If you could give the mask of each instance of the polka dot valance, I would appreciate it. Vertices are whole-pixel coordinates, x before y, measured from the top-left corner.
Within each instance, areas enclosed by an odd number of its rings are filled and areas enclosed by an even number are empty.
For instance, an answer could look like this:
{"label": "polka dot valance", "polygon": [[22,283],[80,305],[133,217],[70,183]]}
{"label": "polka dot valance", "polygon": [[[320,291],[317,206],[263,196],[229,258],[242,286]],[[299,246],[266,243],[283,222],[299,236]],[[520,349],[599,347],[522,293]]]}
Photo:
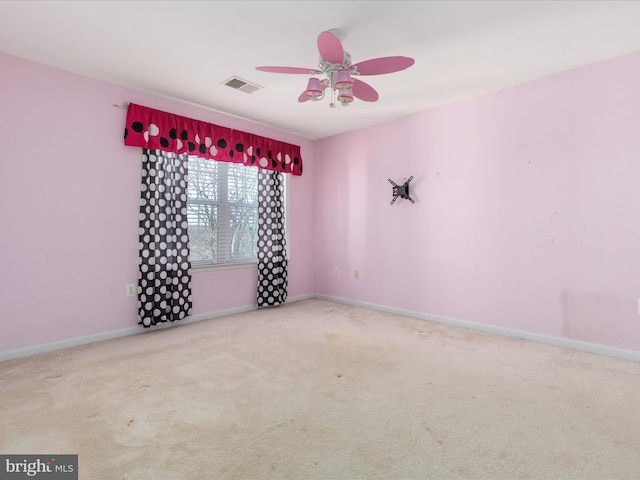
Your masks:
{"label": "polka dot valance", "polygon": [[152,149],[157,149],[174,153],[185,153],[208,159],[258,166],[263,169],[298,175],[302,175],[303,169],[299,146],[220,126],[129,103],[124,136],[124,145]]}

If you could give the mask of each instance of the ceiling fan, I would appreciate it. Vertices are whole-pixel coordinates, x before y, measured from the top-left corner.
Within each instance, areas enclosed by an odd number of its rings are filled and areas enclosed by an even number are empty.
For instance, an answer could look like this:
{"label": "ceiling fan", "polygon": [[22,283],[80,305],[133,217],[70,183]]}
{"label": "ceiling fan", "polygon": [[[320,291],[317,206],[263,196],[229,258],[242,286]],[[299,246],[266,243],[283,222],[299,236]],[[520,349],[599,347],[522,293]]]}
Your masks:
{"label": "ceiling fan", "polygon": [[[376,90],[368,84],[351,76],[379,75],[396,72],[406,69],[414,64],[414,58],[402,56],[393,56],[376,58],[353,64],[351,62],[351,55],[343,49],[342,42],[346,36],[345,32],[339,29],[331,29],[318,34],[317,45],[320,54],[319,69],[296,67],[270,66],[260,66],[255,68],[260,71],[276,73],[314,75],[308,82],[307,88],[298,98],[298,102],[315,101],[323,99],[327,88],[331,91],[331,108],[335,107],[334,98],[337,93],[337,99],[343,106],[347,106],[354,101],[354,97],[367,102],[374,102],[378,100],[379,96]],[[326,78],[320,79],[316,75],[324,74]]]}

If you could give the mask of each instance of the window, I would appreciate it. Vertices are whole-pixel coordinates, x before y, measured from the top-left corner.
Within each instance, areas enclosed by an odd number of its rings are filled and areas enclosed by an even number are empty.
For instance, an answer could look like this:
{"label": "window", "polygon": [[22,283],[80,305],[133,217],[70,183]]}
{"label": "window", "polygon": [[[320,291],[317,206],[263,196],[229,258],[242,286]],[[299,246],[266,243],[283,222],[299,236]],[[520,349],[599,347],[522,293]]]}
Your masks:
{"label": "window", "polygon": [[188,226],[190,242],[191,263],[195,266],[200,265],[218,265],[256,262],[257,258],[258,192],[258,168],[239,164],[202,159],[197,157],[189,156],[188,187]]}

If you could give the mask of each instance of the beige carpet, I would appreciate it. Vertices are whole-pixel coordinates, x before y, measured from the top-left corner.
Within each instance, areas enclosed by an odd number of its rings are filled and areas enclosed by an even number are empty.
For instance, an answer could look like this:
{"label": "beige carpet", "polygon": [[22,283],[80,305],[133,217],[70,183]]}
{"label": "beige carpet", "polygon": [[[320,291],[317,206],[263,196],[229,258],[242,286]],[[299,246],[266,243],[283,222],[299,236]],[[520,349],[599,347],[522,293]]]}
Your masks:
{"label": "beige carpet", "polygon": [[486,334],[315,299],[37,356],[0,363],[0,454],[79,454],[80,479],[174,480],[269,479],[640,479],[640,364]]}

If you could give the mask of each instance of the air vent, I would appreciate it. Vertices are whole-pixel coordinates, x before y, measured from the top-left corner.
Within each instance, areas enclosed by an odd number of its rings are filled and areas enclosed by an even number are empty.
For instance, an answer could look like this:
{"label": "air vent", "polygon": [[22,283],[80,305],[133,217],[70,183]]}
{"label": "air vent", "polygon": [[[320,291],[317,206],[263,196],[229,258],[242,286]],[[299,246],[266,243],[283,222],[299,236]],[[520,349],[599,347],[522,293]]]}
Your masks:
{"label": "air vent", "polygon": [[235,89],[242,91],[246,93],[251,94],[259,90],[265,88],[242,79],[238,77],[233,76],[223,82],[223,84]]}

